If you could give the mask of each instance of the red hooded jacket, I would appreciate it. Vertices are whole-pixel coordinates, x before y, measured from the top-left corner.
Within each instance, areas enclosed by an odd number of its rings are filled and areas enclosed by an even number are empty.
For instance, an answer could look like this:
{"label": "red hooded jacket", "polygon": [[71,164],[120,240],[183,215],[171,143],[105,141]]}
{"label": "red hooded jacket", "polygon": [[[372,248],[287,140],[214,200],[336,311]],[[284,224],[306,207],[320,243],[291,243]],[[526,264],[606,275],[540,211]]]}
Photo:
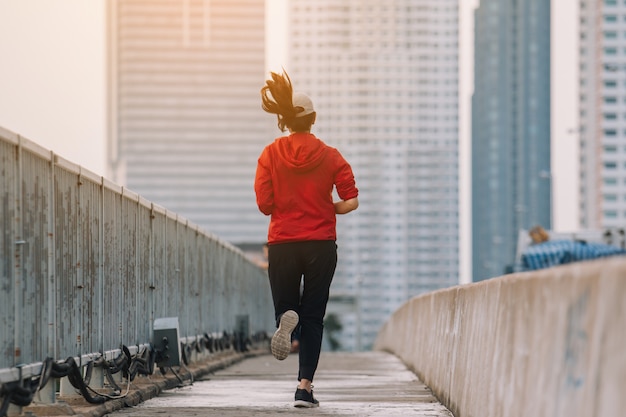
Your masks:
{"label": "red hooded jacket", "polygon": [[295,133],[288,136],[279,138],[265,148],[259,157],[254,185],[258,206],[261,212],[271,216],[268,234],[268,244],[316,240],[336,240],[336,217],[332,193],[335,186],[338,196],[344,201],[358,196],[358,190],[355,185],[354,175],[350,166],[337,149],[329,146],[310,133]]}

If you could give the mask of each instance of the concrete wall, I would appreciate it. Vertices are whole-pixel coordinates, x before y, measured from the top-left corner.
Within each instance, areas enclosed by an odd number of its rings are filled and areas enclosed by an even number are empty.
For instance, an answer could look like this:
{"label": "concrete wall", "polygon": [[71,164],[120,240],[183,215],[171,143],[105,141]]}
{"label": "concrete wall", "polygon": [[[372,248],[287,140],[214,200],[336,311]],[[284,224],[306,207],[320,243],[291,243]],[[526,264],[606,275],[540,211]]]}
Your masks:
{"label": "concrete wall", "polygon": [[489,417],[544,416],[557,417],[626,416],[626,258],[620,257],[568,265],[545,270],[516,274],[430,293],[414,298],[401,307],[381,329],[374,349],[390,351],[400,357],[434,392],[456,417]]}

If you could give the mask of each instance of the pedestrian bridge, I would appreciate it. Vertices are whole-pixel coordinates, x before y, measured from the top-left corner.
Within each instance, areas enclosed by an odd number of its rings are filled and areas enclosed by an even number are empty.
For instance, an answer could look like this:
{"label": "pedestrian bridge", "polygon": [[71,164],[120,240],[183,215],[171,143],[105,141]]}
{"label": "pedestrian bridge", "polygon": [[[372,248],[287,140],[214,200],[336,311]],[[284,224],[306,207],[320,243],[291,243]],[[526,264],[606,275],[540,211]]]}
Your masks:
{"label": "pedestrian bridge", "polygon": [[[174,214],[6,130],[0,129],[0,252],[0,415],[104,415],[112,412],[133,415],[128,405],[143,407],[136,416],[157,415],[288,415],[295,385],[295,356],[278,363],[268,355],[267,337],[274,329],[272,303],[265,273],[246,259],[241,251]],[[433,292],[407,301],[380,330],[373,352],[323,354],[314,390],[323,406],[313,412],[320,415],[511,416],[623,416],[626,403],[626,259],[617,257],[507,276]],[[175,326],[153,328],[156,320],[176,317]],[[146,399],[159,395],[157,405],[147,405]]]}

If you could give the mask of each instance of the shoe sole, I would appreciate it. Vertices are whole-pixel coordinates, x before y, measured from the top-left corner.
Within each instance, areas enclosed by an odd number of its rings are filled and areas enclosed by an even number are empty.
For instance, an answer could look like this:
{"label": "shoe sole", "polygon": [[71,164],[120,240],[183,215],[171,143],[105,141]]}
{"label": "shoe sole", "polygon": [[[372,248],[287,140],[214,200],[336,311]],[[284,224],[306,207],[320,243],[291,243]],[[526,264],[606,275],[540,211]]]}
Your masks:
{"label": "shoe sole", "polygon": [[307,401],[301,400],[296,400],[294,403],[294,407],[301,408],[314,408],[319,407],[319,403],[312,403]]}
{"label": "shoe sole", "polygon": [[279,360],[284,360],[289,355],[291,348],[291,334],[297,325],[299,320],[298,314],[292,310],[287,310],[281,317],[278,328],[274,334],[271,341],[271,351],[274,357]]}

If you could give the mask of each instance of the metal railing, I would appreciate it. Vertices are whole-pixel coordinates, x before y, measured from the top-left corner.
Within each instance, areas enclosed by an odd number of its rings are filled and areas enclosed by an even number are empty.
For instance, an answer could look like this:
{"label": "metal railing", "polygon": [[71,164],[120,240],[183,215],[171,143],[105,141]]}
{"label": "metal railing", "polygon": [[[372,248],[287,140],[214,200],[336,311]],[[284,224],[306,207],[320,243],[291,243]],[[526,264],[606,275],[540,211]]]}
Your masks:
{"label": "metal railing", "polygon": [[45,358],[62,359],[119,350],[122,345],[141,345],[151,342],[153,320],[160,317],[178,317],[181,337],[192,338],[204,335],[235,331],[243,316],[247,316],[250,333],[268,332],[274,328],[273,307],[266,273],[247,259],[239,249],[136,194],[59,157],[29,140],[0,127],[0,384],[8,383],[17,375],[24,379],[27,368],[37,372]]}

